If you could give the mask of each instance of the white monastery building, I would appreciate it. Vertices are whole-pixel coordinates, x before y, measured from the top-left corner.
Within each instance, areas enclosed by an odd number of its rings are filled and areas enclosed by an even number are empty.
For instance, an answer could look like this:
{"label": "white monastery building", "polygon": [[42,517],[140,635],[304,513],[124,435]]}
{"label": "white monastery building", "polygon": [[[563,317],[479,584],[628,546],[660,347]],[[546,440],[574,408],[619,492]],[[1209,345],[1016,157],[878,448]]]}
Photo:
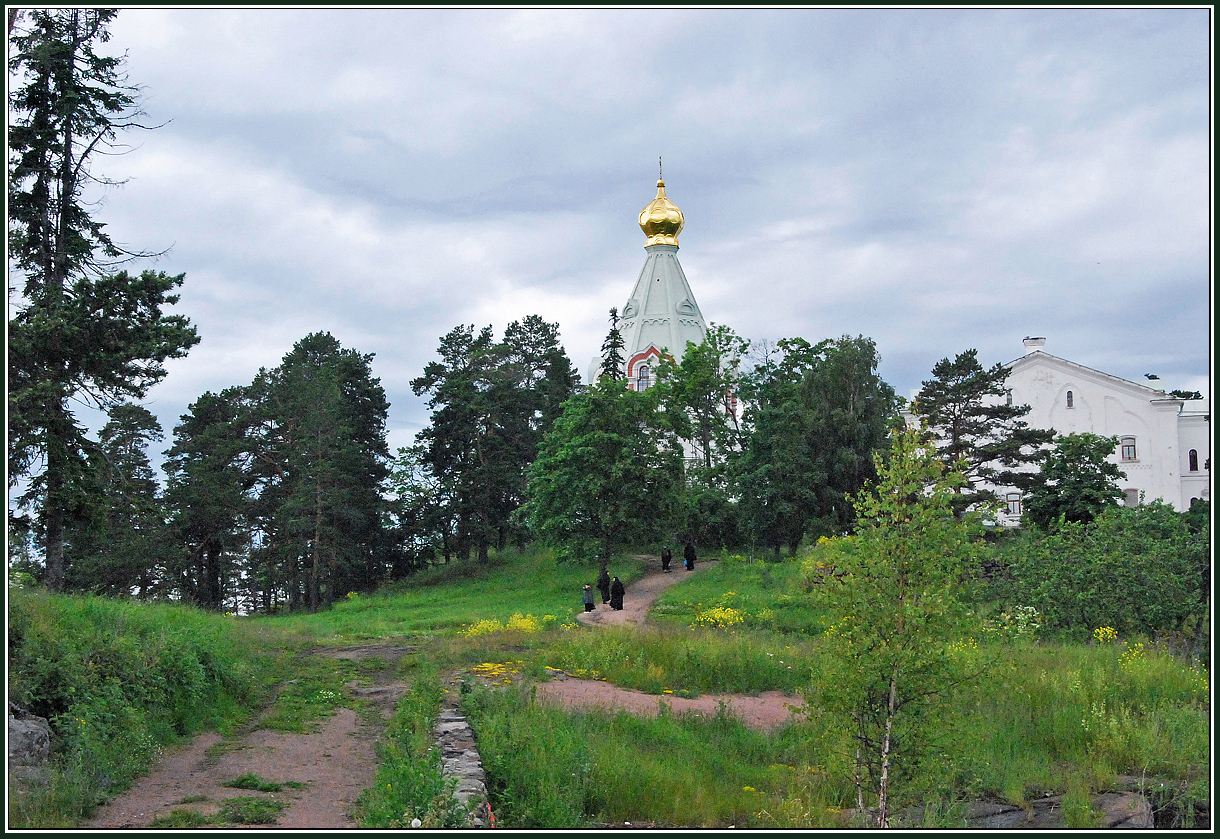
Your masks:
{"label": "white monastery building", "polygon": [[[1159,499],[1184,512],[1195,499],[1210,500],[1210,400],[1181,399],[1161,391],[1080,365],[1044,352],[1045,338],[1024,338],[1025,355],[1005,365],[1011,370],[1007,383],[1013,404],[1029,404],[1032,410],[1024,418],[1032,428],[1054,429],[1058,435],[1087,432],[1120,440],[1113,458],[1127,476],[1120,486],[1125,494],[1124,503],[1131,506]],[[1002,491],[1013,517],[1020,514],[1020,494]]]}
{"label": "white monastery building", "polygon": [[[706,336],[706,324],[677,257],[678,235],[684,227],[684,215],[666,196],[664,179],[658,179],[656,198],[641,211],[638,222],[646,237],[646,259],[629,299],[621,310],[619,328],[624,344],[627,386],[634,390],[644,390],[654,383],[657,362],[664,354],[680,361],[689,342],[701,344]],[[596,382],[603,361],[599,355],[590,363],[588,381]]]}

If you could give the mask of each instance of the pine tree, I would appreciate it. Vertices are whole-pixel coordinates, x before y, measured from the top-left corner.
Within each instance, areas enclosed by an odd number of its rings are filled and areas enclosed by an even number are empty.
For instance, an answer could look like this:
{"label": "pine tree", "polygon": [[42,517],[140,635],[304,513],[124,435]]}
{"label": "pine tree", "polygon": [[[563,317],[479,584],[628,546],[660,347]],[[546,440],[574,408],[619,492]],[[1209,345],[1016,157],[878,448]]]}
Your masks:
{"label": "pine tree", "polygon": [[999,362],[987,370],[978,362],[976,350],[970,349],[951,360],[944,358],[934,366],[931,379],[924,382],[913,406],[914,412],[923,418],[947,468],[960,468],[967,480],[959,489],[953,504],[956,515],[973,506],[996,501],[996,492],[986,486],[1027,488],[1035,473],[1024,467],[1040,463],[1044,449],[1054,439],[1055,431],[1030,428],[1022,418],[1030,412],[1030,406],[1011,404],[1005,384],[1010,370]]}
{"label": "pine tree", "polygon": [[170,571],[174,587],[182,598],[205,609],[221,611],[227,597],[236,596],[234,573],[236,564],[248,553],[251,500],[246,493],[254,483],[248,469],[250,448],[247,431],[250,421],[249,389],[235,386],[217,394],[206,392],[192,403],[174,431],[174,446],[168,450],[165,468],[167,475],[166,501],[170,519],[170,529],[179,551]]}
{"label": "pine tree", "polygon": [[462,557],[475,550],[481,562],[488,560],[490,546],[505,547],[511,532],[520,543],[526,536],[513,515],[525,500],[526,470],[537,454],[539,443],[575,389],[578,378],[558,341],[558,326],[533,315],[508,325],[503,342],[496,342],[490,326],[474,334],[474,326],[459,326],[441,339],[438,361],[431,362],[411,385],[416,395],[430,394],[431,422],[417,437],[418,446],[431,473],[430,484],[443,489],[444,502],[449,508],[448,516],[427,515],[427,521],[454,520],[452,546]]}
{"label": "pine tree", "polygon": [[342,591],[371,591],[384,577],[384,544],[381,533],[382,485],[388,473],[385,426],[388,404],[379,381],[371,375],[372,356],[345,349],[329,333],[314,333],[298,341],[275,370],[260,372],[252,386],[252,398],[261,429],[254,460],[263,474],[259,505],[269,542],[263,556],[279,565],[291,608],[307,607],[311,612],[329,606]]}
{"label": "pine tree", "polygon": [[162,307],[178,302],[172,291],[184,278],[154,271],[105,273],[120,259],[138,256],[118,246],[89,212],[88,189],[109,184],[90,169],[94,156],[112,146],[121,130],[138,126],[137,90],[125,82],[121,58],[99,55],[94,48],[109,39],[107,26],[118,12],[104,9],[37,9],[27,12],[29,25],[13,34],[10,70],[21,82],[9,99],[14,118],[9,133],[9,255],[25,281],[12,306],[18,314],[9,321],[9,478],[31,477],[22,504],[38,510],[45,566],[44,583],[53,591],[64,587],[64,529],[90,500],[85,485],[89,454],[97,451],[68,406],[74,398],[104,409],[140,397],[165,376],[163,360],[183,356],[199,339],[185,317],[162,315]]}

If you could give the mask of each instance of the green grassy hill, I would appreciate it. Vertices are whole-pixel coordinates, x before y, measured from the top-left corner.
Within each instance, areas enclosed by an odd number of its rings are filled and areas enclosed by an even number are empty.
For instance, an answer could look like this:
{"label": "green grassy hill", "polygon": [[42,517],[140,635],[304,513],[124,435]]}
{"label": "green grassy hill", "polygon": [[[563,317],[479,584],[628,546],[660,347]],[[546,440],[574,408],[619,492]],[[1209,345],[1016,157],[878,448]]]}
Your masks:
{"label": "green grassy hill", "polygon": [[[654,608],[655,626],[646,630],[588,629],[575,624],[582,586],[596,569],[555,562],[548,552],[500,555],[488,565],[455,564],[420,574],[398,588],[367,596],[350,596],[323,614],[244,617],[207,614],[184,607],[10,590],[10,698],[51,721],[55,735],[54,771],[44,792],[10,797],[10,827],[70,827],[145,771],[159,746],[209,729],[228,730],[271,701],[272,687],[292,673],[295,689],[280,692],[271,718],[284,727],[305,725],[330,704],[350,702],[341,685],[360,671],[354,662],[315,662],[304,669],[299,654],[313,646],[394,641],[414,648],[398,665],[398,675],[416,686],[388,733],[383,771],[418,784],[392,800],[370,794],[362,804],[366,825],[386,827],[437,800],[439,780],[427,748],[428,721],[439,705],[441,676],[455,671],[497,675],[463,696],[487,771],[499,827],[574,827],[623,822],[710,827],[834,827],[855,804],[849,728],[813,707],[809,721],[768,735],[747,730],[733,718],[697,719],[668,714],[652,721],[605,713],[570,714],[532,702],[529,686],[550,667],[595,673],[613,683],[659,694],[748,693],[774,689],[817,696],[820,676],[835,651],[796,562],[770,563],[734,555],[668,590]],[[1070,795],[1076,827],[1089,824],[1088,796],[1123,774],[1164,776],[1181,782],[1178,798],[1207,798],[1209,700],[1207,674],[1142,638],[1077,644],[994,632],[962,639],[962,651],[978,659],[977,677],[943,717],[918,769],[894,784],[902,805],[932,805],[944,825],[960,824],[956,802],[981,798],[1018,802],[1052,789]],[[641,573],[641,562],[620,557],[612,568],[628,582]]]}

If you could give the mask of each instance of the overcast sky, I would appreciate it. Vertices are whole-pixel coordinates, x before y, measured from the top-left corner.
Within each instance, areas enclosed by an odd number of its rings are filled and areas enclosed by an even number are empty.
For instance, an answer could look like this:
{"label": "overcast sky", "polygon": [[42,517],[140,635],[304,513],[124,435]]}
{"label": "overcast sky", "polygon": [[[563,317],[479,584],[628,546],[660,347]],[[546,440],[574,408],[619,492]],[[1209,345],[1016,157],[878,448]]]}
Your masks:
{"label": "overcast sky", "polygon": [[249,382],[311,331],[329,331],[345,346],[369,354],[390,400],[390,449],[409,444],[429,414],[410,388],[446,332],[459,324],[503,326],[532,313],[558,323],[567,353],[583,372],[606,334],[608,308],[623,306],[646,256],[636,215],[654,197],[659,155],[669,195],[686,216],[679,257],[704,316],[752,340],[864,334],[878,345],[882,375],[901,395],[912,396],[938,360],[975,347],[985,365],[1021,356],[1023,336],[1045,336],[1047,352],[1132,380],[1208,392],[1210,367],[1210,9],[266,9],[130,8],[114,21],[112,47],[128,54],[129,80],[142,86],[148,120],[165,126],[134,138],[134,152],[98,162],[98,173],[129,181],[96,211],[116,240],[144,250],[170,249],[154,267],[187,276],[178,310],[195,322],[203,341],[149,395],[167,435],[200,393]]}

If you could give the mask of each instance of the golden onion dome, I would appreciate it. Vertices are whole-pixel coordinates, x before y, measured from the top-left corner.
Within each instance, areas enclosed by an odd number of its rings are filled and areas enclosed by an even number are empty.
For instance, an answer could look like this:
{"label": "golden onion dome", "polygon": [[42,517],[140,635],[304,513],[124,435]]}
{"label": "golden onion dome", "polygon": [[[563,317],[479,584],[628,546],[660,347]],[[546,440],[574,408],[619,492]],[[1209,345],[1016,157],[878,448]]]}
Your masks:
{"label": "golden onion dome", "polygon": [[664,180],[658,180],[657,185],[658,190],[656,198],[642,210],[639,216],[639,225],[647,237],[646,247],[659,244],[678,245],[678,236],[684,225],[684,218],[679,208],[666,197]]}

